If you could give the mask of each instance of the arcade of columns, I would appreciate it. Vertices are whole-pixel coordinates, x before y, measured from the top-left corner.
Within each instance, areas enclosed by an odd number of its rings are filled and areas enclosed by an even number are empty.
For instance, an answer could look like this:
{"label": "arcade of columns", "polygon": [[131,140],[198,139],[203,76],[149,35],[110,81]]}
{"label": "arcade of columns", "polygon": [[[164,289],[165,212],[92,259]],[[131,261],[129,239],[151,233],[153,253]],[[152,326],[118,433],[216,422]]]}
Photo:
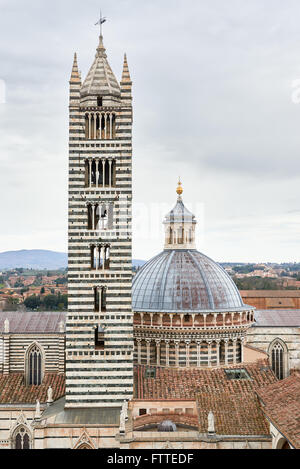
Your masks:
{"label": "arcade of columns", "polygon": [[90,112],[86,113],[85,117],[86,139],[103,140],[111,140],[115,138],[115,134],[116,128],[115,124],[116,120],[116,112]]}
{"label": "arcade of columns", "polygon": [[172,313],[134,313],[135,358],[136,363],[142,364],[171,367],[209,367],[239,363],[243,361],[243,344],[247,329],[254,321],[254,312],[252,311],[202,314],[196,313],[187,315]]}
{"label": "arcade of columns", "polygon": [[115,187],[115,174],[116,162],[115,158],[110,157],[106,158],[90,158],[85,160],[85,186],[91,188],[96,188],[100,187],[105,188],[111,188]]}

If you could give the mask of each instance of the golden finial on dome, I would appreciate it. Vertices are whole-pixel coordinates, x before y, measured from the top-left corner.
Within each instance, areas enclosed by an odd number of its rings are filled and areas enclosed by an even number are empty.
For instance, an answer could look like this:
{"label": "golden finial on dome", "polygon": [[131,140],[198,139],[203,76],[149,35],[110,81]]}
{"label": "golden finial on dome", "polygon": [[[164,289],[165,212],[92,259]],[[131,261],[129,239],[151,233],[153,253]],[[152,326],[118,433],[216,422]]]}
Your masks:
{"label": "golden finial on dome", "polygon": [[181,196],[181,195],[183,192],[182,184],[180,178],[179,179],[178,186],[176,191],[179,196]]}

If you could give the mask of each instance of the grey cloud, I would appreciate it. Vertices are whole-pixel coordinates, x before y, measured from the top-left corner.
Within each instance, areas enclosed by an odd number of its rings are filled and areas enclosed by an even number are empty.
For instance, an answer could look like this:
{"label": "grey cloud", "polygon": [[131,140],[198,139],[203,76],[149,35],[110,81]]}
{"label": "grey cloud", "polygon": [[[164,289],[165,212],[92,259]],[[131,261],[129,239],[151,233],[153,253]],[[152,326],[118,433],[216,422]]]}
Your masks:
{"label": "grey cloud", "polygon": [[[264,247],[257,244],[250,253],[247,232],[250,225],[253,237],[263,229],[269,233],[269,225],[261,217],[255,228],[255,216],[299,210],[299,124],[300,106],[291,102],[291,81],[300,77],[300,32],[298,22],[300,6],[297,0],[254,0],[250,2],[237,0],[184,0],[153,0],[149,2],[134,0],[103,0],[101,6],[109,20],[105,25],[104,39],[111,65],[117,77],[121,75],[123,52],[127,52],[129,65],[134,84],[134,200],[146,203],[163,201],[173,205],[178,174],[182,175],[186,200],[205,203],[207,244],[210,256],[218,258],[226,250],[227,260],[236,257],[263,255]],[[37,247],[64,250],[66,241],[68,83],[74,50],[78,53],[79,66],[84,77],[93,59],[97,42],[97,28],[93,26],[97,19],[99,6],[94,0],[71,0],[44,2],[13,0],[0,0],[0,45],[1,77],[7,83],[7,104],[0,106],[0,144],[1,198],[10,197],[11,204],[23,203],[17,219],[7,206],[2,207],[1,219],[6,221],[0,240],[1,250],[14,249],[15,235],[24,248]],[[294,243],[286,244],[285,239],[295,239],[293,230],[288,224],[283,226],[268,256],[297,257]],[[162,241],[145,243],[135,238],[134,257],[147,258],[161,249]],[[249,216],[238,232],[228,221]],[[213,231],[215,221],[221,222]]]}

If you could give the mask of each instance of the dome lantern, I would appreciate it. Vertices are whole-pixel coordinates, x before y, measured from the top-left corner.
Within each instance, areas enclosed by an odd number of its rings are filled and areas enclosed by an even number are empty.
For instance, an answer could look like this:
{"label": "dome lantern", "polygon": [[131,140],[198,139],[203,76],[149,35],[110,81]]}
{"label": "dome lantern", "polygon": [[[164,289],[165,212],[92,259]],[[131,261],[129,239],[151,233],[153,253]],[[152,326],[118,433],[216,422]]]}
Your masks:
{"label": "dome lantern", "polygon": [[195,242],[195,229],[196,221],[195,217],[185,206],[181,196],[183,192],[182,184],[179,178],[178,186],[176,191],[178,195],[177,201],[175,206],[166,216],[164,220],[165,230],[165,249],[174,249],[179,250],[192,249],[196,249]]}

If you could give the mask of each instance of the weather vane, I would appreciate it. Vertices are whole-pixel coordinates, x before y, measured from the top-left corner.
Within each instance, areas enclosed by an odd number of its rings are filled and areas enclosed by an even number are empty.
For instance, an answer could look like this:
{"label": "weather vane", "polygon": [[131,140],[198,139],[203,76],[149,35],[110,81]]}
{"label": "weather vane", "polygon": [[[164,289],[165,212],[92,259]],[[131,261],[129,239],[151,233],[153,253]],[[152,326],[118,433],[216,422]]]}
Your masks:
{"label": "weather vane", "polygon": [[100,26],[100,36],[102,36],[102,26],[107,20],[107,18],[106,17],[102,17],[102,13],[100,9],[100,18],[96,24],[95,25],[95,26],[98,25]]}

